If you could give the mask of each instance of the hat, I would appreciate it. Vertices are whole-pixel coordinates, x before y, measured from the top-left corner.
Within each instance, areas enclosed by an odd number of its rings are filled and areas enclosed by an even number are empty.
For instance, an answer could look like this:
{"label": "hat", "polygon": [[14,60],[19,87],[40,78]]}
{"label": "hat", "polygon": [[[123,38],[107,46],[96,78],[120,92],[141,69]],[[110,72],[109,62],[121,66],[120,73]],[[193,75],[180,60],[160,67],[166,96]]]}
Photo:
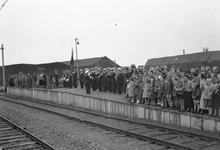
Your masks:
{"label": "hat", "polygon": [[135,64],[131,64],[131,68],[136,68],[136,65]]}
{"label": "hat", "polygon": [[218,72],[218,67],[214,66],[216,67],[213,67],[212,71],[214,72]]}
{"label": "hat", "polygon": [[186,78],[190,79],[190,75],[189,74],[185,74],[184,77],[188,77]]}
{"label": "hat", "polygon": [[196,77],[197,75],[198,77],[198,73],[195,71],[191,73],[193,74],[192,75]]}
{"label": "hat", "polygon": [[171,68],[176,68],[176,66],[175,65],[171,65]]}

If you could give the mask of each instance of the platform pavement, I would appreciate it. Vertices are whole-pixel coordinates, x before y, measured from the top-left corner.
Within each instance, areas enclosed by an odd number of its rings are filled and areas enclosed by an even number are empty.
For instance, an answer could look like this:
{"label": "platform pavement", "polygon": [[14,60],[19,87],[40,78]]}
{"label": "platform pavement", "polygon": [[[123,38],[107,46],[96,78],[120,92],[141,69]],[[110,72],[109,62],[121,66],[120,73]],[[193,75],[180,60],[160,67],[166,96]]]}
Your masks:
{"label": "platform pavement", "polygon": [[83,89],[82,89],[78,87],[79,88],[61,88],[51,89],[49,90],[57,91],[68,92],[76,94],[78,94],[91,97],[103,98],[105,99],[119,101],[127,101],[129,100],[125,98],[126,96],[125,92],[124,94],[123,92],[121,95],[116,93],[114,94],[115,93],[103,92],[99,92],[98,90],[94,91],[91,90],[91,94],[86,94],[86,92],[85,88]]}

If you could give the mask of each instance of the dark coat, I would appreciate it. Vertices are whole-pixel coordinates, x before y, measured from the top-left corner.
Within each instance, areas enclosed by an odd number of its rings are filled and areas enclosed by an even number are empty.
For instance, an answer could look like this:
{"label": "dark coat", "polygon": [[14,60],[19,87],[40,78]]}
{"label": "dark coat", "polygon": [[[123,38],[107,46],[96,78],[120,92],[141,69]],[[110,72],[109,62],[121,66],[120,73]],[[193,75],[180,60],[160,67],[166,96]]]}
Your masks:
{"label": "dark coat", "polygon": [[73,72],[73,80],[77,80],[77,72]]}
{"label": "dark coat", "polygon": [[82,71],[80,74],[80,81],[83,81],[84,79],[84,73]]}
{"label": "dark coat", "polygon": [[117,84],[121,83],[122,85],[124,81],[124,75],[121,73],[120,72],[117,76],[117,80],[116,78]]}
{"label": "dark coat", "polygon": [[213,92],[212,95],[212,106],[213,108],[217,108],[220,109],[220,89],[218,89],[218,90]]}
{"label": "dark coat", "polygon": [[86,85],[90,85],[91,84],[91,80],[92,80],[90,76],[87,74],[85,74],[84,79],[84,84]]}

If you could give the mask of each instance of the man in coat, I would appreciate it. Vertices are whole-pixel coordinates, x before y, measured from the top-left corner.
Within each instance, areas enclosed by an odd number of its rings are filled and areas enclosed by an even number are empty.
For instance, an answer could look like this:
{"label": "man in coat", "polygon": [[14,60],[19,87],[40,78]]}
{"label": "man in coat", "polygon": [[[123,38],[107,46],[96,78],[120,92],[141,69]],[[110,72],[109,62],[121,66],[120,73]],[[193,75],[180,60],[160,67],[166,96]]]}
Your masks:
{"label": "man in coat", "polygon": [[77,88],[77,73],[76,69],[74,69],[73,76],[73,82],[74,88]]}
{"label": "man in coat", "polygon": [[117,72],[116,79],[117,86],[118,94],[122,94],[123,90],[124,78],[124,76],[121,71],[121,68],[118,68]]}
{"label": "man in coat", "polygon": [[89,73],[89,70],[87,70],[85,71],[84,82],[86,90],[87,95],[88,94],[91,94],[91,90],[90,92],[91,88],[91,86],[90,88],[92,78]]}
{"label": "man in coat", "polygon": [[80,86],[82,90],[84,87],[84,81],[83,83],[84,79],[84,73],[82,69],[80,69],[80,76],[79,78],[80,82]]}

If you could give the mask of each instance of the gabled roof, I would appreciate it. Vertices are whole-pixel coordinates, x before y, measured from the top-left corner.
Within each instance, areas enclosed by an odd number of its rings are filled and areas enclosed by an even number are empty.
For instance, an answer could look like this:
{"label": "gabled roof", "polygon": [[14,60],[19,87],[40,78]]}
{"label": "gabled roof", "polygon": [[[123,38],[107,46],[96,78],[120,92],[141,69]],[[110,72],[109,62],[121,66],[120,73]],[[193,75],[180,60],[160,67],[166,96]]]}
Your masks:
{"label": "gabled roof", "polygon": [[[79,67],[84,66],[88,66],[92,65],[96,63],[102,59],[106,57],[106,56],[102,57],[98,57],[92,58],[83,59],[79,59],[78,64]],[[62,61],[64,62],[60,62],[67,65],[70,65],[70,61]],[[76,60],[74,60],[74,66],[76,66]]]}

